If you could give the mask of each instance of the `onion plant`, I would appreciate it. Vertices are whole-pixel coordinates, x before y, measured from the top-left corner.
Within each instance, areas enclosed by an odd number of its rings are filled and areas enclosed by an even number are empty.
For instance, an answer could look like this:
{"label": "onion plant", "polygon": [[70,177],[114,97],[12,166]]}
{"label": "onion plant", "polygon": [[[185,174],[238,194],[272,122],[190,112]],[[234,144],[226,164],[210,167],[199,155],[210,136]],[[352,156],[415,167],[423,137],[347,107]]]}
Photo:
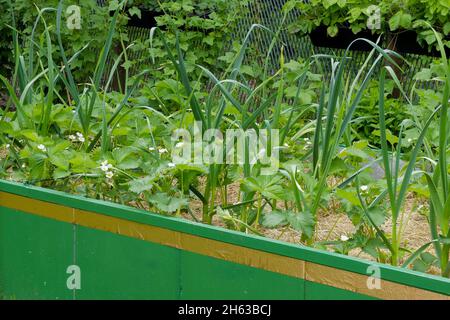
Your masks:
{"label": "onion plant", "polygon": [[[430,194],[429,205],[430,203],[429,223],[432,240],[437,258],[438,258],[441,274],[446,277],[450,277],[450,263],[449,259],[450,245],[450,178],[448,172],[448,162],[447,155],[449,144],[449,126],[448,122],[449,116],[450,78],[450,65],[441,38],[434,29],[432,29],[437,40],[441,55],[441,60],[445,73],[443,81],[443,92],[439,115],[439,143],[437,153],[437,164],[432,163],[433,172],[424,172],[426,178]],[[405,262],[405,266],[412,262],[417,256],[413,256]],[[425,250],[429,245],[429,243],[422,246],[421,251]]]}
{"label": "onion plant", "polygon": [[[218,129],[226,127],[239,128],[245,130],[250,128],[259,129],[278,128],[281,109],[281,103],[283,99],[283,86],[280,87],[276,94],[265,96],[265,89],[278,77],[282,79],[283,61],[279,71],[267,77],[253,89],[248,85],[237,80],[241,75],[240,70],[244,60],[245,53],[250,41],[251,36],[255,29],[261,29],[267,32],[272,32],[264,26],[255,24],[249,30],[242,44],[233,61],[223,75],[221,81],[211,72],[202,66],[196,66],[203,71],[203,75],[214,84],[206,101],[200,102],[196,97],[195,92],[189,80],[178,38],[175,45],[176,57],[164,39],[164,34],[157,28],[152,28],[151,37],[156,33],[160,35],[164,46],[169,58],[174,66],[186,92],[195,120],[201,123],[203,132],[209,129]],[[226,166],[222,164],[210,164],[203,194],[191,184],[190,189],[203,202],[203,222],[210,223],[216,211],[216,195],[218,190],[220,176],[226,173]],[[225,109],[230,104],[236,111],[237,116],[231,120],[225,116]],[[244,192],[242,205],[252,203],[253,192]],[[248,160],[243,166],[244,177],[249,177],[251,173],[251,167]],[[240,92],[244,92],[245,96],[244,102],[235,96]],[[256,126],[256,121],[267,116],[260,126]],[[247,224],[247,218],[243,217],[243,224]],[[246,155],[250,146],[246,145]],[[244,206],[243,215],[246,216],[246,210]],[[256,106],[252,111],[250,106]],[[270,110],[269,116],[266,114]]]}
{"label": "onion plant", "polygon": [[[400,130],[397,146],[388,147],[388,143],[384,103],[385,99],[384,94],[386,72],[389,72],[403,94],[397,78],[391,67],[387,66],[381,69],[379,84],[379,118],[382,160],[385,173],[386,189],[372,203],[368,204],[361,195],[358,179],[356,179],[356,191],[364,213],[390,253],[392,265],[399,265],[403,253],[409,251],[402,247],[402,235],[405,225],[403,206],[412,177],[421,173],[415,166],[424,146],[426,134],[429,127],[434,120],[435,116],[439,114],[440,135],[437,162],[431,161],[431,165],[435,165],[434,173],[423,172],[428,183],[430,195],[430,210],[429,221],[432,237],[432,241],[423,245],[408,257],[402,265],[406,267],[417,259],[420,254],[433,244],[440,264],[442,276],[449,276],[449,222],[450,204],[448,190],[448,180],[446,151],[448,146],[448,107],[450,75],[448,62],[439,36],[435,33],[441,48],[442,58],[446,73],[444,81],[444,91],[442,103],[434,111],[423,125],[417,124],[421,131],[408,157],[408,162],[403,169],[401,163],[402,155],[401,151],[403,131],[403,124]],[[388,235],[375,224],[370,215],[370,209],[374,207],[387,195],[391,211],[392,226],[390,235]],[[430,149],[426,148],[429,156]]]}
{"label": "onion plant", "polygon": [[[317,55],[312,58],[319,59],[331,59],[332,70],[330,82],[324,82],[321,92],[319,103],[317,108],[312,153],[312,173],[315,182],[311,190],[309,191],[312,199],[310,204],[304,204],[303,207],[309,209],[315,220],[321,204],[323,194],[328,187],[328,180],[333,160],[335,159],[342,143],[350,144],[349,134],[351,123],[356,109],[368,85],[370,80],[383,60],[383,58],[394,65],[397,65],[392,57],[399,57],[399,55],[389,50],[383,49],[377,44],[369,40],[360,38],[353,41],[345,51],[340,61],[335,61],[333,56],[325,55]],[[366,42],[371,45],[373,49],[355,78],[352,82],[346,76],[346,70],[350,57],[349,53],[352,47],[355,43],[361,41]],[[311,243],[313,239],[310,237],[309,239],[303,238]],[[372,61],[372,57],[377,54],[376,58]],[[351,178],[355,178],[355,174]]]}
{"label": "onion plant", "polygon": [[[386,71],[390,71],[390,75],[395,76],[390,67],[387,66],[381,69],[379,84],[379,118],[381,145],[381,150],[387,187],[386,191],[382,192],[371,204],[367,204],[362,197],[360,192],[359,183],[356,183],[356,191],[363,210],[369,221],[376,230],[386,247],[391,252],[391,265],[398,265],[400,260],[401,252],[405,250],[401,246],[403,228],[404,220],[402,214],[403,203],[406,197],[411,178],[415,173],[415,167],[417,158],[421,151],[426,132],[433,119],[433,116],[438,112],[439,107],[430,117],[425,124],[410,155],[408,164],[403,171],[400,165],[402,155],[400,151],[402,143],[402,136],[403,130],[400,129],[399,140],[392,153],[388,145],[385,112],[384,106],[385,84]],[[368,210],[373,207],[387,195],[388,197],[391,210],[392,224],[391,239],[374,223]]]}

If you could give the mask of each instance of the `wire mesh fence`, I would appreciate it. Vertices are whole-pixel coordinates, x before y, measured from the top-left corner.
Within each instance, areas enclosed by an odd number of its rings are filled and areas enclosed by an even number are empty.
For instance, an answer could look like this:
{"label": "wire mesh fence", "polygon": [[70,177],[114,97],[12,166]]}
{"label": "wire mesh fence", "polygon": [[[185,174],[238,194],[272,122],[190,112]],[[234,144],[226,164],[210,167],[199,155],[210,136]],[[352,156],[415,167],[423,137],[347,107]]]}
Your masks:
{"label": "wire mesh fence", "polygon": [[[301,17],[301,12],[295,9],[286,14],[284,21],[283,20],[285,14],[282,9],[287,0],[254,0],[249,5],[249,10],[247,15],[236,28],[236,36],[241,39],[245,36],[251,25],[257,23],[265,26],[274,31],[281,27],[280,33],[277,41],[271,53],[270,58],[271,67],[276,70],[279,66],[279,59],[282,47],[285,60],[296,59],[307,59],[314,55],[322,54],[335,56],[338,58],[343,56],[345,49],[340,49],[315,46],[308,35],[296,34],[288,32],[287,27]],[[405,92],[410,92],[413,87],[429,89],[437,86],[436,81],[415,81],[414,75],[424,68],[430,66],[436,58],[431,56],[405,53],[400,53],[408,63],[402,66],[401,82]],[[351,60],[349,64],[347,73],[349,77],[355,77],[369,55],[369,51],[350,50],[349,55]],[[257,31],[252,41],[262,55],[266,52],[272,41],[274,35],[267,32]],[[331,63],[322,63],[321,70],[324,74],[326,79],[330,78],[331,70]],[[386,41],[379,43],[383,47],[387,47]]]}
{"label": "wire mesh fence", "polygon": [[[282,9],[287,0],[249,0],[247,14],[235,27],[233,39],[244,39],[253,24],[260,24],[270,29],[273,33],[256,28],[251,36],[251,45],[253,49],[247,59],[257,60],[263,63],[266,59],[268,48],[273,44],[273,48],[268,58],[270,70],[275,71],[279,68],[280,53],[282,49],[285,61],[301,59],[307,60],[314,55],[330,55],[338,58],[343,56],[345,49],[339,49],[319,46],[315,46],[308,35],[290,33],[286,28],[301,16],[301,12],[295,9],[285,14]],[[402,55],[409,63],[402,65],[401,80],[404,92],[410,92],[413,87],[428,89],[435,88],[439,84],[434,81],[416,81],[414,75],[423,68],[428,67],[436,58],[431,56],[403,53]],[[347,77],[355,77],[363,65],[369,54],[369,51],[350,50]],[[150,35],[149,28],[130,26],[127,28],[129,41],[148,39]],[[313,71],[322,73],[325,79],[330,79],[332,68],[330,61],[323,61],[319,67],[315,65]],[[143,57],[144,52],[134,52],[129,56],[130,60]],[[281,27],[277,40],[273,43],[274,33]],[[130,70],[130,74],[138,73],[139,65]],[[105,0],[97,0],[100,5],[105,5]],[[382,42],[381,46],[386,47],[387,44]],[[108,65],[112,67],[112,61]]]}

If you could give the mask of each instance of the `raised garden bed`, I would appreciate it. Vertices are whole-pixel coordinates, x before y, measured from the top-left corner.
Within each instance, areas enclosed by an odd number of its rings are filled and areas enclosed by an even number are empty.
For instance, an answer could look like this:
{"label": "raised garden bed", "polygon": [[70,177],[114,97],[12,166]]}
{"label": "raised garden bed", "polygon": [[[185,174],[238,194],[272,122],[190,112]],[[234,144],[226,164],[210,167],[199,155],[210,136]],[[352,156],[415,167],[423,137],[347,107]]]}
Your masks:
{"label": "raised garden bed", "polygon": [[[259,23],[248,28],[241,44],[225,52],[224,36],[234,41],[231,25],[240,6],[223,7],[223,16],[214,20],[191,16],[193,9],[187,6],[183,22],[174,23],[169,15],[157,20],[162,29],[143,30],[136,25],[126,41],[114,29],[124,16],[120,9],[96,27],[95,38],[107,29],[99,56],[88,55],[77,68],[67,61],[85,53],[70,45],[62,30],[64,7],[62,1],[47,20],[56,23],[56,43],[52,43],[52,29],[37,16],[40,28],[19,40],[31,47],[15,45],[12,61],[16,61],[17,78],[0,77],[14,108],[1,113],[0,157],[2,179],[24,183],[0,182],[0,294],[4,299],[47,298],[51,299],[124,298],[247,298],[306,299],[325,298],[449,299],[450,264],[449,176],[445,175],[449,142],[441,133],[448,132],[447,95],[440,86],[430,91],[416,90],[417,99],[407,103],[400,99],[399,81],[442,79],[449,85],[450,71],[444,58],[419,74],[399,72],[400,56],[386,50],[387,39],[372,54],[345,51],[345,56],[331,50],[305,51],[305,59],[287,59],[277,44],[285,41],[281,23],[275,34]],[[253,41],[263,32],[273,36],[266,46],[254,46]],[[56,47],[59,55],[36,55],[37,61],[22,58],[38,52],[53,52]],[[277,57],[280,69],[273,73],[269,59]],[[327,46],[345,46],[351,42],[332,43],[325,38]],[[132,17],[142,15],[135,8],[127,13]],[[166,8],[178,16],[177,5]],[[13,27],[13,38],[18,45],[19,35]],[[181,216],[206,225],[179,220]],[[35,41],[41,33],[47,41]],[[409,27],[400,24],[392,30]]]}
{"label": "raised garden bed", "polygon": [[[153,214],[121,205],[74,196],[59,192],[0,180],[0,296],[4,299],[115,299],[124,298],[153,299],[351,299],[450,299],[450,280],[425,274],[304,247]],[[67,283],[72,265],[80,269],[80,289],[69,289]],[[377,274],[381,280],[377,289]]]}

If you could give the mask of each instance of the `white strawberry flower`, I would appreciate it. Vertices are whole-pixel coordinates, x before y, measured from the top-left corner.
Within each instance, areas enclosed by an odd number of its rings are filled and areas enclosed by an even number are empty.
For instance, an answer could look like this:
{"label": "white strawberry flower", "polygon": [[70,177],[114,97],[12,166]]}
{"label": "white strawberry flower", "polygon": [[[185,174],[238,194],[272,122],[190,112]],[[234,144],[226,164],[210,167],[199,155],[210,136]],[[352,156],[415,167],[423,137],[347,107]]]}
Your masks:
{"label": "white strawberry flower", "polygon": [[167,153],[168,151],[168,150],[164,148],[160,148],[159,150],[158,148],[158,152],[161,154]]}
{"label": "white strawberry flower", "polygon": [[361,191],[365,192],[370,188],[366,185],[363,185],[360,187]]}
{"label": "white strawberry flower", "polygon": [[47,150],[46,148],[43,144],[39,144],[37,147],[38,149],[44,152],[48,151]]}
{"label": "white strawberry flower", "polygon": [[172,168],[177,166],[175,165],[177,164],[172,163],[168,163],[168,167]]}
{"label": "white strawberry flower", "polygon": [[340,241],[347,241],[350,239],[345,235],[341,235],[340,239],[342,240]]}
{"label": "white strawberry flower", "polygon": [[82,133],[78,132],[77,131],[76,135],[79,142],[85,142],[85,138]]}
{"label": "white strawberry flower", "polygon": [[108,173],[111,168],[112,170],[113,166],[110,164],[109,164],[107,160],[106,160],[102,162],[100,168],[103,172]]}
{"label": "white strawberry flower", "polygon": [[114,174],[112,171],[107,171],[109,172],[106,172],[105,176],[109,179],[113,178]]}

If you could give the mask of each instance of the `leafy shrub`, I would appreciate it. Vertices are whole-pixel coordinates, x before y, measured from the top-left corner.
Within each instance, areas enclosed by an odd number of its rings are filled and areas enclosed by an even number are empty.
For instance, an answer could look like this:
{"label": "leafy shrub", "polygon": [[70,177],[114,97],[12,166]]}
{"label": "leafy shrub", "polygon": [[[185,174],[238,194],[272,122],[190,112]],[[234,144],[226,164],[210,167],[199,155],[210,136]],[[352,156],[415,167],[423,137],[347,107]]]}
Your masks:
{"label": "leafy shrub", "polygon": [[[233,34],[239,20],[246,14],[246,4],[249,0],[212,0],[208,1],[202,0],[186,0],[180,1],[166,0],[160,1],[156,6],[154,1],[141,0],[132,2],[134,7],[152,10],[156,13],[157,26],[165,33],[167,42],[173,49],[178,35],[180,46],[185,55],[185,60],[188,73],[194,72],[198,77],[201,70],[195,66],[199,64],[213,71],[224,71],[235,55],[225,53],[238,49],[240,39],[234,39]],[[150,43],[150,39],[138,39],[130,50],[135,52],[144,51],[139,58],[130,63],[142,67],[153,63],[152,59],[156,59],[156,65],[152,74],[153,78],[164,79],[163,75],[174,75],[174,69],[166,64],[167,54],[159,38]]]}

